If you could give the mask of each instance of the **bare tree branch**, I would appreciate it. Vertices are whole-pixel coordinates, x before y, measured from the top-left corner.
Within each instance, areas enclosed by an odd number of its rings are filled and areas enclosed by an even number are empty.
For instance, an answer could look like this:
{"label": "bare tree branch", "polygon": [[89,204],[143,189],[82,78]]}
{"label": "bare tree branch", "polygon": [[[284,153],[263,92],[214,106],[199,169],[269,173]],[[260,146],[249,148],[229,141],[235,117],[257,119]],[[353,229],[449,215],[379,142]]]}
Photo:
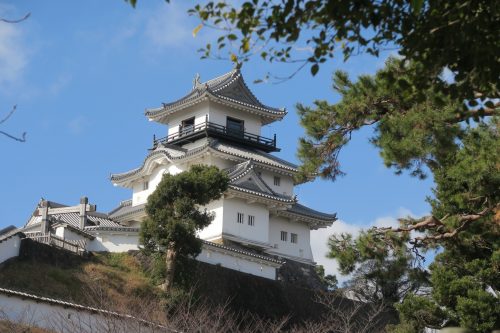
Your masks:
{"label": "bare tree branch", "polygon": [[[26,132],[23,132],[21,136],[15,136],[6,132],[2,130],[0,130],[0,134],[1,134],[13,140],[20,142],[26,142]],[[14,105],[11,110],[4,118],[0,120],[0,124],[2,124],[6,122],[16,111],[18,106]]]}
{"label": "bare tree branch", "polygon": [[12,24],[19,23],[29,18],[31,14],[32,13],[28,13],[23,17],[19,19],[11,20],[0,18],[0,22],[3,22]]}

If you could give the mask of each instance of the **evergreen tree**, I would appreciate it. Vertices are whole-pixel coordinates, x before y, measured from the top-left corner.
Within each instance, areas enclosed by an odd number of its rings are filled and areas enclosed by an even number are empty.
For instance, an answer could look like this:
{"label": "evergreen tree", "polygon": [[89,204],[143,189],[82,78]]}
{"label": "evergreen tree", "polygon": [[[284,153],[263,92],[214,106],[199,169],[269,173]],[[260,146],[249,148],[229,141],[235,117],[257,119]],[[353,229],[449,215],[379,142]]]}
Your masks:
{"label": "evergreen tree", "polygon": [[393,307],[393,304],[404,300],[408,294],[424,290],[429,284],[427,272],[416,264],[416,258],[408,250],[407,245],[408,237],[391,236],[392,240],[391,247],[377,239],[377,235],[368,230],[363,232],[355,239],[349,234],[333,235],[328,239],[329,250],[328,257],[337,259],[341,274],[351,275],[350,279],[344,284],[344,288],[353,296],[364,302],[382,303],[387,307]]}
{"label": "evergreen tree", "polygon": [[391,271],[381,264],[403,256],[402,245],[408,242],[409,250],[418,254],[429,249],[440,249],[439,253],[430,267],[431,295],[409,293],[398,307],[402,322],[395,332],[420,332],[424,327],[463,326],[475,332],[487,332],[500,326],[500,158],[499,108],[496,101],[490,101],[493,107],[473,107],[433,86],[423,90],[416,84],[419,64],[391,58],[385,68],[373,76],[362,76],[353,83],[344,72],[336,72],[333,79],[335,90],[343,97],[339,103],[331,104],[325,101],[316,101],[314,107],[297,106],[307,136],[300,141],[299,155],[302,165],[303,180],[313,173],[332,180],[343,174],[339,162],[339,153],[357,130],[366,126],[373,126],[374,132],[371,141],[379,150],[385,164],[399,173],[408,170],[411,174],[422,178],[431,173],[435,181],[434,196],[428,199],[432,209],[431,215],[420,219],[401,219],[399,228],[372,228],[353,241],[349,236],[330,240],[331,255],[340,260],[342,270],[351,271],[365,259],[375,260],[376,265],[364,273],[383,273]]}
{"label": "evergreen tree", "polygon": [[202,229],[210,224],[214,216],[205,209],[199,208],[212,201],[220,198],[228,185],[228,177],[223,171],[219,171],[217,167],[211,166],[196,165],[191,167],[189,171],[185,171],[175,175],[165,174],[156,189],[149,197],[146,205],[147,219],[141,224],[140,241],[146,253],[155,253],[159,252],[165,254],[166,274],[164,289],[168,292],[172,287],[176,265],[179,260],[197,256],[201,251],[202,241],[196,237],[196,232]]}

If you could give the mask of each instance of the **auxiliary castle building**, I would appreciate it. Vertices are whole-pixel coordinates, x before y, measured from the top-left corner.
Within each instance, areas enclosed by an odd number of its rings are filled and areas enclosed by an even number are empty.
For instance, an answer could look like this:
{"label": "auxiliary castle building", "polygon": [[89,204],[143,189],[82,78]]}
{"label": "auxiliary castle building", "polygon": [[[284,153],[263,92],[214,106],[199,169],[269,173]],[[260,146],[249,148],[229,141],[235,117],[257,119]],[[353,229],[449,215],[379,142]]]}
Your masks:
{"label": "auxiliary castle building", "polygon": [[[287,262],[295,263],[301,267],[315,268],[310,243],[310,231],[329,226],[336,220],[336,215],[319,212],[300,204],[294,193],[294,176],[297,172],[297,165],[276,157],[271,153],[279,151],[276,136],[268,138],[261,135],[262,127],[283,118],[286,114],[285,110],[264,105],[254,96],[245,83],[239,70],[235,69],[226,74],[203,83],[197,75],[192,89],[185,97],[170,103],[164,103],[158,108],[146,110],[145,114],[148,119],[165,125],[165,138],[154,138],[153,143],[142,163],[135,169],[122,173],[112,174],[111,181],[114,185],[130,189],[132,193],[131,199],[123,202],[115,209],[107,214],[86,211],[86,207],[95,208],[84,200],[80,206],[75,206],[73,216],[87,215],[87,220],[75,217],[75,223],[65,223],[61,212],[71,212],[71,208],[53,203],[52,211],[59,213],[56,218],[44,217],[48,221],[53,221],[55,226],[67,226],[67,235],[80,234],[87,237],[86,247],[90,250],[96,249],[112,251],[119,251],[121,242],[128,245],[122,251],[138,247],[138,229],[145,216],[145,204],[165,173],[175,174],[187,170],[193,165],[199,164],[214,165],[227,172],[230,178],[229,188],[222,198],[209,204],[206,208],[216,214],[213,222],[197,235],[204,241],[203,252],[196,258],[201,261],[276,280],[278,269]],[[37,225],[42,226],[42,214],[35,214],[25,227],[31,230]],[[45,215],[50,215],[50,202],[40,202],[35,212],[45,210]],[[64,231],[56,230],[59,236],[64,238]],[[49,228],[45,222],[43,226],[47,232]]]}

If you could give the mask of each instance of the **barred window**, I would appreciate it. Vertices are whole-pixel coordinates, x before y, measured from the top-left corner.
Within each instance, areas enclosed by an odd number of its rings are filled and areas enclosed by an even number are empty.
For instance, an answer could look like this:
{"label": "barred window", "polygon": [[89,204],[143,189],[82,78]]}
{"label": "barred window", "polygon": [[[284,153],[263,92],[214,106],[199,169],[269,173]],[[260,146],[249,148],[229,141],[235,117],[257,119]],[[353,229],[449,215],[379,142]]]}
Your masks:
{"label": "barred window", "polygon": [[291,243],[298,243],[298,235],[294,233],[291,233]]}
{"label": "barred window", "polygon": [[285,231],[281,231],[281,241],[282,241],[286,242],[288,239],[288,233]]}
{"label": "barred window", "polygon": [[274,185],[276,186],[280,186],[280,177],[276,176],[274,176]]}
{"label": "barred window", "polygon": [[255,221],[255,217],[251,215],[248,215],[248,225],[250,226],[254,226]]}
{"label": "barred window", "polygon": [[143,190],[148,190],[149,188],[149,183],[148,181],[144,181],[143,184]]}
{"label": "barred window", "polygon": [[237,214],[237,223],[239,223],[243,224],[244,222],[244,214],[239,212]]}

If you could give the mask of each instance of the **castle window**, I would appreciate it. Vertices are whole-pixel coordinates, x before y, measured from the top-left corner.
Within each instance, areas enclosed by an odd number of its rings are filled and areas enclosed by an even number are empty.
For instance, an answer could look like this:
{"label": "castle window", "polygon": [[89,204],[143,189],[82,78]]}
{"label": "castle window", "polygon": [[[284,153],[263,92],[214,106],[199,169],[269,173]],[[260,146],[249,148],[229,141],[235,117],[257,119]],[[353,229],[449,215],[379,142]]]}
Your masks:
{"label": "castle window", "polygon": [[250,215],[248,215],[248,225],[250,226],[254,226],[255,218],[254,216]]}
{"label": "castle window", "polygon": [[298,235],[294,233],[291,233],[290,237],[291,243],[296,243],[294,244],[298,243]]}
{"label": "castle window", "polygon": [[195,122],[195,117],[193,117],[182,121],[180,131],[182,133],[178,133],[181,135],[190,133],[193,131]]}
{"label": "castle window", "polygon": [[276,186],[280,186],[280,177],[274,176],[274,185]]}
{"label": "castle window", "polygon": [[243,224],[244,222],[244,215],[243,213],[239,213],[238,211],[237,216],[237,223],[239,223]]}
{"label": "castle window", "polygon": [[244,121],[242,120],[229,117],[227,117],[226,126],[227,130],[227,134],[231,135],[235,135],[238,136],[243,135],[244,129]]}
{"label": "castle window", "polygon": [[288,233],[285,231],[281,231],[281,241],[282,241],[286,242],[288,239]]}
{"label": "castle window", "polygon": [[149,183],[148,181],[144,181],[143,184],[143,190],[148,190],[149,188]]}

